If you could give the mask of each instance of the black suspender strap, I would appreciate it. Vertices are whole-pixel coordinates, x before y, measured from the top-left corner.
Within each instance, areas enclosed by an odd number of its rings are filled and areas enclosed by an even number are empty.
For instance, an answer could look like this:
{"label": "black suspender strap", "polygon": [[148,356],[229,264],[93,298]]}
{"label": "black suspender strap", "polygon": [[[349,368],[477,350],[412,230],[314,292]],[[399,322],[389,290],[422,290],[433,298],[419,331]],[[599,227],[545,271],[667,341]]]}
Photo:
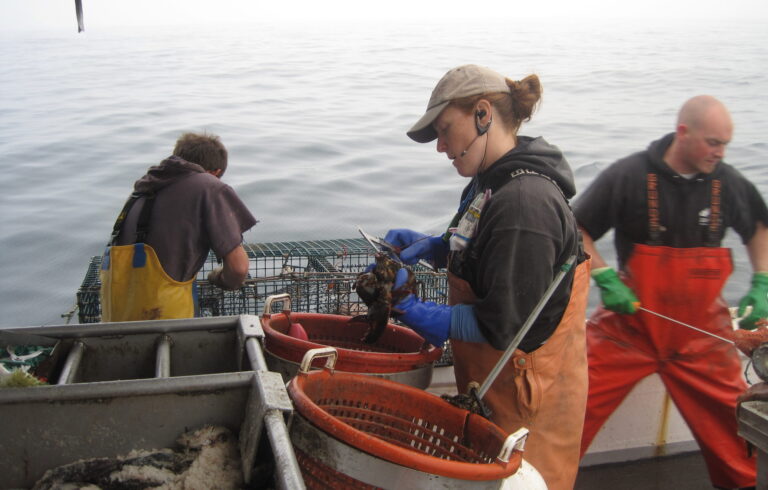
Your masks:
{"label": "black suspender strap", "polygon": [[144,194],[145,200],[138,219],[136,233],[136,243],[145,243],[149,232],[149,223],[155,200],[155,193],[150,194]]}
{"label": "black suspender strap", "polygon": [[712,179],[710,187],[710,212],[708,230],[708,241],[707,246],[712,247],[720,247],[721,217],[721,196],[722,188],[720,179]]}
{"label": "black suspender strap", "polygon": [[648,173],[646,183],[647,191],[648,221],[649,238],[648,245],[656,246],[661,245],[660,218],[659,207],[658,179],[658,175],[654,173]]}
{"label": "black suspender strap", "polygon": [[129,197],[115,222],[108,246],[114,246],[123,226],[128,214],[135,203],[141,197],[146,197],[144,205],[141,211],[137,225],[137,243],[144,243],[149,230],[149,222],[154,202],[155,194],[145,194],[134,192]]}
{"label": "black suspender strap", "polygon": [[[659,206],[658,175],[654,173],[648,173],[646,181],[647,187],[648,223],[649,236],[648,245],[657,246],[662,245],[661,234]],[[719,247],[721,242],[721,236],[720,238],[722,211],[721,207],[722,189],[722,182],[718,179],[712,179],[710,186],[710,212],[705,245],[707,247]]]}
{"label": "black suspender strap", "polygon": [[120,213],[117,218],[113,227],[112,233],[109,241],[108,246],[114,246],[121,230],[125,220],[130,210],[140,195],[136,193],[132,193],[129,197]]}

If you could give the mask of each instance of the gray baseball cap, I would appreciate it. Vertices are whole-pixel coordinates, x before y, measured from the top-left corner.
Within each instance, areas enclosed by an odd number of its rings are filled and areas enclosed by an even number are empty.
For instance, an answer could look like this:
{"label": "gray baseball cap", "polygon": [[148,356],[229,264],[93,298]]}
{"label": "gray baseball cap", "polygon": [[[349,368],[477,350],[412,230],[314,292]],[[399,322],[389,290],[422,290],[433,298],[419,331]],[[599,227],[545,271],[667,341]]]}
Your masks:
{"label": "gray baseball cap", "polygon": [[407,133],[410,138],[419,143],[429,142],[437,138],[436,132],[432,125],[434,121],[452,100],[477,95],[504,92],[510,92],[505,77],[488,68],[470,64],[453,68],[442,77],[433,90],[425,113]]}

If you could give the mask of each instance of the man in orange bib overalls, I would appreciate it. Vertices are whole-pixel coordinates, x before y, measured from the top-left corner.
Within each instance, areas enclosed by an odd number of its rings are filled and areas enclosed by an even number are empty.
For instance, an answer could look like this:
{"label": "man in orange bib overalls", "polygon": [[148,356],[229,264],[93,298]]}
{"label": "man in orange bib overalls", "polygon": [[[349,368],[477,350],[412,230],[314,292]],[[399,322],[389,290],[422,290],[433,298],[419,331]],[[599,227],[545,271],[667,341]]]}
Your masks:
{"label": "man in orange bib overalls", "polygon": [[[746,388],[738,353],[732,345],[644,311],[638,306],[729,339],[733,337],[730,314],[720,292],[732,270],[730,250],[720,246],[727,227],[733,227],[745,243],[754,271],[751,289],[740,304],[740,315],[751,305],[751,314],[742,321],[741,328],[755,328],[755,322],[768,314],[768,209],[756,188],[735,169],[721,160],[733,131],[730,115],[722,103],[710,96],[696,96],[685,103],[679,113],[676,131],[652,143],[647,149],[616,162],[600,174],[574,205],[574,211],[583,233],[585,248],[593,259],[592,276],[600,289],[603,305],[594,312],[587,325],[589,391],[581,452],[585,453],[597,431],[638,381],[650,374],[658,373],[697,441],[707,465],[711,482],[717,488],[749,488],[756,484],[755,458],[749,456],[745,442],[737,436],[736,399]],[[609,268],[593,243],[611,228],[615,229],[615,241],[620,272]]]}

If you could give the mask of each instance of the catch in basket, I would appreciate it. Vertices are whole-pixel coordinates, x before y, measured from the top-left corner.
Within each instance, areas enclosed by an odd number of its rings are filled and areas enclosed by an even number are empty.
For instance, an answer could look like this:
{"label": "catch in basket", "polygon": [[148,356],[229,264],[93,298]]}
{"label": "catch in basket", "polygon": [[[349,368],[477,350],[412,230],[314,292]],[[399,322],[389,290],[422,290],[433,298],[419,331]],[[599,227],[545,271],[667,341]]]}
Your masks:
{"label": "catch in basket", "polygon": [[[307,350],[334,346],[338,356],[336,367],[338,371],[376,376],[421,388],[427,388],[431,381],[433,364],[442,356],[442,350],[429,344],[412,329],[390,323],[376,343],[369,344],[362,341],[366,326],[357,324],[349,324],[350,317],[339,315],[291,312],[290,295],[284,294],[268,297],[260,320],[265,336],[264,343],[266,360],[270,370],[281,373],[286,381],[295,376]],[[282,303],[282,313],[270,313],[273,304]],[[319,359],[313,366],[323,367]]]}

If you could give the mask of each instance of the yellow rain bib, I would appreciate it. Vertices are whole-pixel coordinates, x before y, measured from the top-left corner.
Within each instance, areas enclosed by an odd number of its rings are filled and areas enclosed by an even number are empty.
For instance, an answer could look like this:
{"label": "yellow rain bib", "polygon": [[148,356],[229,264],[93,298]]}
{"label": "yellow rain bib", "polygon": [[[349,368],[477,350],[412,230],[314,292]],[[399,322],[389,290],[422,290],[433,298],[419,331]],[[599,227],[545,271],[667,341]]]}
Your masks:
{"label": "yellow rain bib", "polygon": [[102,321],[109,322],[184,318],[194,318],[194,299],[193,286],[194,278],[188,281],[180,282],[171,278],[164,270],[151,246],[141,243],[129,245],[107,247],[102,260],[102,266],[100,270]]}
{"label": "yellow rain bib", "polygon": [[[144,242],[148,233],[150,219],[155,198],[155,193],[145,194],[134,192],[129,198],[115,223],[110,241],[104,253],[100,272],[101,286],[100,294],[103,322],[135,321],[182,318],[191,318],[195,316],[196,292],[194,285],[194,278],[183,282],[177,281],[169,276],[163,268],[153,248]],[[137,223],[136,243],[127,245],[116,245],[118,236],[130,209],[140,197],[147,197]]]}

